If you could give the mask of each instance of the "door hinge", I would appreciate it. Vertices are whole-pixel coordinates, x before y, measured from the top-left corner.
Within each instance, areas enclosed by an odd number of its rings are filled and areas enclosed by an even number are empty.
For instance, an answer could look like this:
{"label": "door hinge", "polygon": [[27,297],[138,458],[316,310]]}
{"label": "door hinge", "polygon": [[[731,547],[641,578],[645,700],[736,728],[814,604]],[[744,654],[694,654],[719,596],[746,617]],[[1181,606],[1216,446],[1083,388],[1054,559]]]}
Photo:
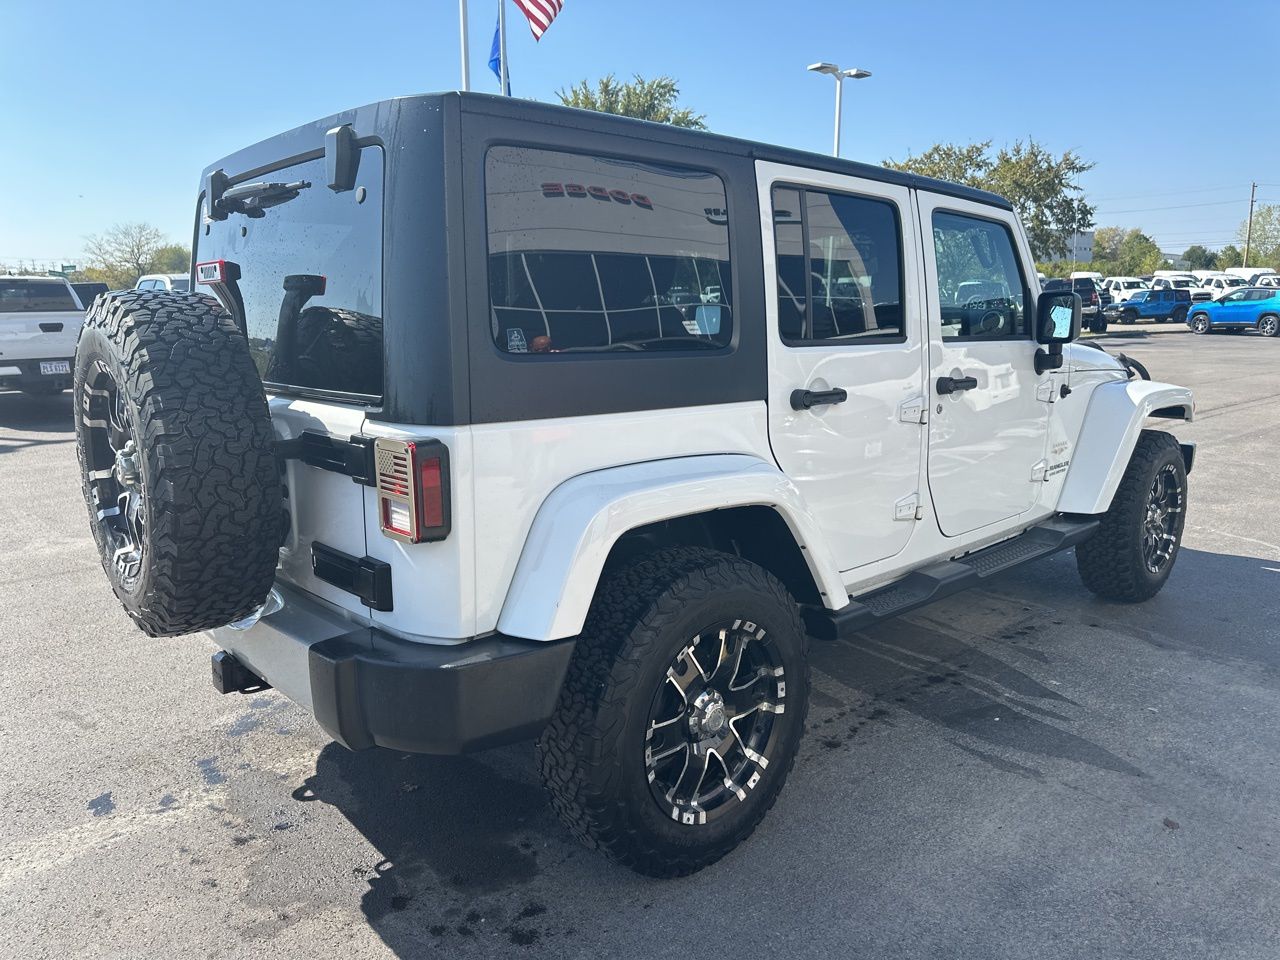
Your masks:
{"label": "door hinge", "polygon": [[1046,478],[1046,474],[1048,465],[1046,459],[1042,459],[1033,465],[1030,478],[1031,482],[1043,482]]}
{"label": "door hinge", "polygon": [[893,518],[897,521],[910,521],[923,519],[923,510],[920,504],[918,493],[913,493],[895,502]]}
{"label": "door hinge", "polygon": [[925,397],[915,397],[901,403],[899,409],[899,420],[908,423],[923,424],[928,422],[928,405]]}
{"label": "door hinge", "polygon": [[1057,398],[1058,392],[1055,378],[1049,377],[1048,379],[1038,384],[1036,394],[1037,400],[1048,403],[1053,403]]}

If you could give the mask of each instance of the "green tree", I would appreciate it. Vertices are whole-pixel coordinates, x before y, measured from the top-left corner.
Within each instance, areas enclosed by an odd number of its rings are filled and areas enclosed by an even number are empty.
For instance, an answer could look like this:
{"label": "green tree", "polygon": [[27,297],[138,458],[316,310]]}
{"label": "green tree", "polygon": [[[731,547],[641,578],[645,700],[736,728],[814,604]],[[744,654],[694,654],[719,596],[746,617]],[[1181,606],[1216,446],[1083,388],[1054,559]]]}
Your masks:
{"label": "green tree", "polygon": [[1183,254],[1183,258],[1188,262],[1188,270],[1205,269],[1209,270],[1216,269],[1218,264],[1218,255],[1200,244],[1190,246]]}
{"label": "green tree", "polygon": [[155,254],[153,272],[160,273],[188,273],[191,265],[191,253],[189,248],[178,244],[166,244],[157,250]]}
{"label": "green tree", "polygon": [[[189,253],[182,247],[169,243],[161,231],[147,223],[117,224],[102,234],[88,236],[84,245],[88,263],[86,269],[80,272],[87,279],[100,280],[115,289],[131,288],[142,274],[160,272],[183,272],[189,267]],[[176,269],[165,269],[176,262]]]}
{"label": "green tree", "polygon": [[1070,150],[1058,156],[1030,138],[1001,149],[991,156],[991,140],[965,145],[937,144],[918,156],[910,156],[902,161],[886,160],[885,166],[995,191],[1009,199],[1025,225],[1033,254],[1038,261],[1049,261],[1065,257],[1069,249],[1067,240],[1074,232],[1089,229],[1093,224],[1094,207],[1088,204],[1077,184],[1078,176],[1095,166]]}
{"label": "green tree", "polygon": [[1230,267],[1237,267],[1241,266],[1243,262],[1242,251],[1234,245],[1229,244],[1218,251],[1217,257],[1217,269],[1224,270]]}
{"label": "green tree", "polygon": [[691,108],[678,106],[679,88],[674,78],[663,76],[648,81],[637,74],[632,82],[619,82],[612,73],[598,81],[594,89],[586,79],[567,90],[558,90],[556,94],[563,105],[701,130],[706,128],[705,115],[695,113]]}
{"label": "green tree", "polygon": [[[1253,218],[1248,266],[1267,266],[1275,268],[1280,260],[1280,205],[1272,204],[1262,204],[1255,209]],[[1242,247],[1248,233],[1248,220],[1240,223],[1239,236]]]}
{"label": "green tree", "polygon": [[1123,275],[1138,276],[1148,274],[1164,267],[1165,259],[1157,244],[1140,230],[1132,229],[1125,236],[1120,245],[1118,265],[1122,268]]}
{"label": "green tree", "polygon": [[1115,261],[1119,259],[1121,243],[1125,237],[1126,231],[1121,227],[1112,226],[1099,228],[1095,231],[1094,248],[1094,261]]}

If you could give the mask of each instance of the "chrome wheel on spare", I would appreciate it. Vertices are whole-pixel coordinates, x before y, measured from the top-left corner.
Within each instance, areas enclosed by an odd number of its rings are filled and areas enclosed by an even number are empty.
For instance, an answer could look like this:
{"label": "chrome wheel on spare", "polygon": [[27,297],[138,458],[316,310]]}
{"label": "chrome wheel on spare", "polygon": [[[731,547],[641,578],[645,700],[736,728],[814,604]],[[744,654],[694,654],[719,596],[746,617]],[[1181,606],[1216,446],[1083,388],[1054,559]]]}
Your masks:
{"label": "chrome wheel on spare", "polygon": [[705,823],[747,799],[747,791],[755,789],[776,747],[774,717],[785,712],[785,669],[773,651],[766,631],[753,622],[738,619],[705,630],[674,657],[650,710],[646,737],[645,764],[653,797],[670,816],[685,823]]}
{"label": "chrome wheel on spare", "polygon": [[110,554],[110,561],[120,585],[127,590],[135,585],[142,567],[146,520],[145,513],[146,502],[141,478],[137,434],[121,392],[106,364],[97,359],[86,372],[82,400],[86,476],[99,533]]}
{"label": "chrome wheel on spare", "polygon": [[795,760],[804,724],[808,691],[807,641],[795,601],[773,574],[739,557],[704,548],[674,547],[654,551],[606,572],[576,646],[555,712],[537,744],[539,765],[554,808],[575,837],[617,861],[651,876],[683,876],[712,864],[749,836],[774,803]]}

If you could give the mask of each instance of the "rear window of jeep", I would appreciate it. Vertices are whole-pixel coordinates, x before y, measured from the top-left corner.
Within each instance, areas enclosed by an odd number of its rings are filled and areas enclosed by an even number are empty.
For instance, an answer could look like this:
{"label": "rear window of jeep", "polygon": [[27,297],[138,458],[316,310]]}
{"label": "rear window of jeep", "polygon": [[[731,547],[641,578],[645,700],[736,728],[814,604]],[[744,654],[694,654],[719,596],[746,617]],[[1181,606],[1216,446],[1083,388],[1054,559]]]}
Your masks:
{"label": "rear window of jeep", "polygon": [[496,346],[506,354],[699,351],[727,347],[732,340],[732,285],[725,186],[717,175],[699,170],[529,148],[502,146],[490,148],[486,158],[486,196],[491,330]]}
{"label": "rear window of jeep", "polygon": [[307,182],[293,198],[262,208],[260,217],[231,211],[226,220],[201,224],[196,261],[226,260],[238,265],[250,350],[267,389],[335,394],[365,402],[378,402],[383,392],[382,257],[383,242],[383,148],[369,145],[361,150],[355,189],[339,192],[330,190],[323,156],[252,177],[254,182]]}

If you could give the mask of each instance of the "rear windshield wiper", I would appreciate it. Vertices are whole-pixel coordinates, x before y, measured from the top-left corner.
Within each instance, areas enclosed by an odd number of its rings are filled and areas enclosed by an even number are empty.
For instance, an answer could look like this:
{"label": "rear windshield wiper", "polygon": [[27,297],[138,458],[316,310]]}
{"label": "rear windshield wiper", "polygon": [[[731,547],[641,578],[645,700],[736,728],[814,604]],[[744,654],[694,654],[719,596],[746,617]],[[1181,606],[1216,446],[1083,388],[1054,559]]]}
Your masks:
{"label": "rear windshield wiper", "polygon": [[300,191],[311,187],[311,181],[300,181],[290,182],[259,182],[243,184],[228,188],[217,201],[217,209],[227,212],[241,213],[252,218],[264,217],[266,209],[295,199],[299,195]]}

